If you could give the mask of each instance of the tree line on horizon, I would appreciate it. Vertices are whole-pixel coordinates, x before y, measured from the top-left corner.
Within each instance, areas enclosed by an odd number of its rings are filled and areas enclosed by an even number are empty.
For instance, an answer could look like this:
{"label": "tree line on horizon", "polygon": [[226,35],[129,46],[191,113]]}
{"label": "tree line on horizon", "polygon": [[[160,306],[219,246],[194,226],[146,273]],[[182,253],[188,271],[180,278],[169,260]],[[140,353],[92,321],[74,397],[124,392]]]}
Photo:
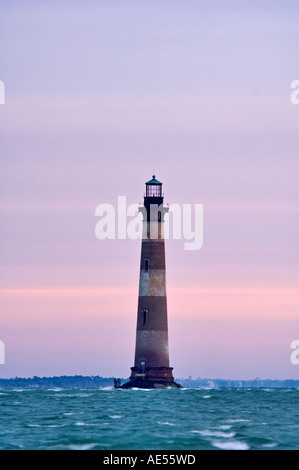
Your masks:
{"label": "tree line on horizon", "polygon": [[[29,378],[22,378],[18,377],[12,378],[0,378],[0,388],[49,388],[53,387],[62,388],[96,388],[109,387],[114,385],[114,377],[88,376],[77,375],[73,376],[35,377]],[[193,379],[190,377],[188,378],[175,379],[184,387],[227,388],[260,388],[264,387],[277,388],[299,388],[299,380],[289,379],[260,379],[258,378],[250,380],[215,379],[203,378]],[[122,378],[121,381],[127,381],[127,378]]]}

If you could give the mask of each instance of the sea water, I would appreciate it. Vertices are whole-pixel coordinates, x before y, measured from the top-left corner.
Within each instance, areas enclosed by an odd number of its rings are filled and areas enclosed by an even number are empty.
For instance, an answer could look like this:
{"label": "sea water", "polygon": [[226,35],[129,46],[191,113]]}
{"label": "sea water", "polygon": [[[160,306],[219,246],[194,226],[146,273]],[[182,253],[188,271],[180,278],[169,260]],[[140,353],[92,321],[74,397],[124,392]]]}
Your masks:
{"label": "sea water", "polygon": [[138,450],[142,449],[155,450],[180,450],[221,449],[225,450],[278,449],[299,449],[299,389],[202,389],[128,390],[108,388],[104,389],[51,389],[25,388],[23,389],[0,389],[0,449],[48,449],[93,450],[97,449],[112,450]]}

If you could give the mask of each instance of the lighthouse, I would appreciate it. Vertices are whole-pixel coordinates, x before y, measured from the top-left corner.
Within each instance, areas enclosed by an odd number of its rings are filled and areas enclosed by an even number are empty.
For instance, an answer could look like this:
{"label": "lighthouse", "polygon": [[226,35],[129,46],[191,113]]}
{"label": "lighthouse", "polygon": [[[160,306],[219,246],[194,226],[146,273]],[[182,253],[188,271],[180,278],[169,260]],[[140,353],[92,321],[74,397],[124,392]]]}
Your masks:
{"label": "lighthouse", "polygon": [[168,327],[166,285],[165,248],[164,231],[164,216],[168,209],[163,203],[162,183],[153,175],[152,179],[146,183],[146,191],[144,199],[144,205],[138,209],[143,214],[143,227],[141,251],[137,320],[135,354],[134,365],[131,369],[131,375],[129,381],[120,387],[125,388],[152,388],[181,387],[174,380],[172,370],[169,363]]}

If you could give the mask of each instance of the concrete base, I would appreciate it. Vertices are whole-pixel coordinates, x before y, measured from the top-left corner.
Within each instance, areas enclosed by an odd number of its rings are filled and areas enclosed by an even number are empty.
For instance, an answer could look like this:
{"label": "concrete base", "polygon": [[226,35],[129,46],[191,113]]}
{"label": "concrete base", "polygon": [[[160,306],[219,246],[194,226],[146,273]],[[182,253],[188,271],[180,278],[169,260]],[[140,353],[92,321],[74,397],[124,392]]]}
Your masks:
{"label": "concrete base", "polygon": [[130,381],[120,386],[122,387],[119,388],[126,389],[138,388],[145,389],[165,389],[170,387],[177,388],[181,388],[181,385],[175,382],[163,383],[151,382],[144,380],[140,381],[142,380],[135,379],[135,380]]}
{"label": "concrete base", "polygon": [[129,381],[122,385],[120,388],[126,388],[124,389],[133,388],[157,389],[161,389],[170,387],[177,388],[181,388],[181,385],[175,382],[172,373],[172,368],[168,367],[146,367],[146,368],[143,374],[138,367],[132,367],[131,370],[132,372]]}

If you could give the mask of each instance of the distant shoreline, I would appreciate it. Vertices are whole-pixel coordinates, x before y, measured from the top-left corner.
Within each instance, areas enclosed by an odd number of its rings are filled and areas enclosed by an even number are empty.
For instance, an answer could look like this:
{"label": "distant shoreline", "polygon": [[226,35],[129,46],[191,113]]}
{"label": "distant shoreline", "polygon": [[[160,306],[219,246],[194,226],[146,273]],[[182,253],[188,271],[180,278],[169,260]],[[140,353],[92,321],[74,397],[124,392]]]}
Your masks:
{"label": "distant shoreline", "polygon": [[[64,376],[42,377],[22,378],[18,377],[12,378],[0,378],[0,388],[48,388],[52,387],[63,388],[96,388],[109,387],[114,385],[114,377],[88,376],[77,375],[73,376]],[[299,379],[283,379],[279,380],[273,379],[264,379],[240,380],[199,378],[195,379],[189,378],[177,378],[176,381],[180,383],[183,387],[192,388],[196,387],[211,388],[299,388]],[[121,378],[121,384],[129,379],[127,378]]]}

